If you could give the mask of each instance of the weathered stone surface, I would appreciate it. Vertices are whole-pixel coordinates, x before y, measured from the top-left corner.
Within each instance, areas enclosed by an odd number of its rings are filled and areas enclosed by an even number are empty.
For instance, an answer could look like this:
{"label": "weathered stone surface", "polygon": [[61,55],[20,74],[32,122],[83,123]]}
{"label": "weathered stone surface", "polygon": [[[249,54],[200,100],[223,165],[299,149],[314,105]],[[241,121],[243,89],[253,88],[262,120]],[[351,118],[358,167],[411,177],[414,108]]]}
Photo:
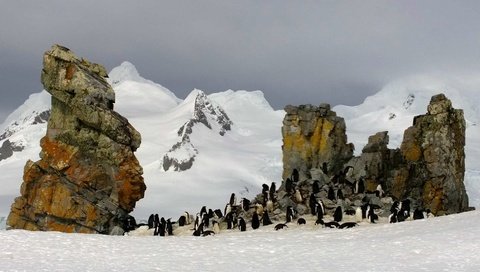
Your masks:
{"label": "weathered stone surface", "polygon": [[41,159],[36,162],[28,161],[24,170],[24,181],[21,187],[21,196],[15,199],[7,223],[10,228],[20,228],[30,230],[48,230],[68,232],[97,233],[110,233],[122,226],[122,220],[135,206],[136,201],[142,198],[146,188],[142,176],[143,171],[133,152],[139,147],[141,140],[140,134],[125,119],[113,110],[115,95],[113,90],[104,79],[108,75],[103,67],[78,58],[69,49],[56,45],[44,54],[44,67],[42,71],[42,82],[45,88],[52,96],[52,107],[46,135],[41,141],[42,150],[40,154]]}
{"label": "weathered stone surface", "polygon": [[406,129],[401,147],[401,151],[406,161],[405,168],[398,171],[392,191],[400,198],[410,197],[421,201],[424,206],[436,214],[447,214],[461,212],[468,209],[468,198],[464,184],[465,158],[464,148],[465,144],[465,121],[462,110],[452,108],[451,101],[442,94],[432,97],[429,105],[427,114],[415,117],[413,126]]}
{"label": "weathered stone surface", "polygon": [[353,145],[347,142],[347,137],[345,133],[345,123],[343,118],[337,117],[335,112],[331,111],[329,104],[323,104],[319,107],[311,105],[302,105],[297,107],[289,105],[285,107],[286,115],[283,121],[282,133],[283,137],[283,178],[285,179],[291,175],[295,168],[299,171],[300,179],[310,178],[310,170],[313,168],[323,169],[324,163],[326,163],[327,172],[334,173],[343,169],[343,164],[353,156]]}

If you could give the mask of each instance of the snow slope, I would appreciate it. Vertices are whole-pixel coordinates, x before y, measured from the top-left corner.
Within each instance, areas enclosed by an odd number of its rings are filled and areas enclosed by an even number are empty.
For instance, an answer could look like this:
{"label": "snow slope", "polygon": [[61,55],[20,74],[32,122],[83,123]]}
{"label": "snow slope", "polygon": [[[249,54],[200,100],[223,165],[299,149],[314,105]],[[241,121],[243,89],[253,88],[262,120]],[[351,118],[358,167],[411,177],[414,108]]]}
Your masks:
{"label": "snow slope", "polygon": [[[222,109],[232,121],[231,129],[222,136],[218,133],[218,128],[194,125],[190,137],[191,143],[197,151],[193,167],[184,172],[164,171],[162,165],[163,157],[179,139],[178,130],[195,115],[195,101],[201,90],[195,90],[184,100],[177,98],[172,92],[158,84],[141,77],[132,64],[125,62],[111,71],[109,80],[116,92],[115,109],[127,118],[142,135],[142,143],[136,154],[144,170],[144,176],[147,187],[145,198],[139,201],[133,215],[140,219],[146,219],[150,213],[158,213],[162,216],[176,218],[185,210],[195,214],[203,205],[213,208],[223,208],[231,193],[235,192],[239,198],[244,196],[250,198],[260,192],[260,184],[276,181],[279,186],[282,169],[281,146],[281,129],[284,110],[276,111],[268,104],[261,91],[227,91],[208,95],[208,101]],[[466,172],[466,184],[471,206],[480,207],[480,159],[480,132],[479,128],[480,110],[476,102],[480,81],[468,80],[448,81],[435,77],[420,76],[396,81],[386,86],[376,94],[367,98],[362,104],[353,107],[337,106],[333,109],[346,120],[348,137],[355,145],[357,153],[361,151],[369,136],[379,131],[389,130],[391,148],[398,147],[402,140],[403,132],[412,122],[414,116],[425,113],[430,97],[441,90],[452,100],[454,107],[464,109],[467,121]],[[38,160],[40,138],[45,134],[46,124],[32,125],[30,121],[35,114],[50,107],[48,92],[33,95],[0,126],[0,134],[14,122],[20,124],[9,139],[21,141],[25,149],[6,160],[0,161],[1,181],[3,188],[0,192],[0,217],[8,215],[13,198],[18,195],[22,177],[23,167],[27,159]]]}
{"label": "snow slope", "polygon": [[323,229],[312,225],[298,226],[291,224],[289,228],[281,231],[274,231],[272,225],[241,233],[237,230],[226,231],[216,236],[205,237],[179,236],[162,237],[156,236],[113,236],[70,234],[54,232],[31,232],[18,230],[0,231],[0,271],[169,271],[279,271],[480,271],[480,259],[477,254],[480,249],[480,211],[459,214],[394,224],[369,224],[346,230],[334,229]]}

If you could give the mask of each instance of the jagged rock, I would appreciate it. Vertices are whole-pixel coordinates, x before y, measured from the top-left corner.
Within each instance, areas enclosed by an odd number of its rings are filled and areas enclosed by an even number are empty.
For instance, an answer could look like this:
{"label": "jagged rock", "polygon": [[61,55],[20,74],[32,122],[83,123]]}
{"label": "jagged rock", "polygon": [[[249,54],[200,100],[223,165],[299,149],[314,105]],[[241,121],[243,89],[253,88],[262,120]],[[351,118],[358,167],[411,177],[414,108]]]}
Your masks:
{"label": "jagged rock", "polygon": [[429,208],[435,214],[446,214],[462,212],[468,210],[468,198],[464,184],[465,158],[464,148],[465,144],[465,122],[463,111],[452,107],[451,101],[441,94],[431,97],[427,114],[414,117],[413,125],[406,130],[400,150],[406,161],[406,166],[397,171],[391,194],[398,198],[408,197],[420,201],[425,208]]}
{"label": "jagged rock", "polygon": [[198,124],[202,124],[211,130],[217,131],[219,135],[223,136],[226,132],[230,130],[233,123],[223,109],[219,106],[212,103],[204,92],[196,90],[193,113],[193,117],[184,124],[177,132],[181,140],[173,145],[172,148],[163,156],[162,166],[165,171],[172,169],[175,171],[184,171],[191,168],[195,160],[196,155],[198,155],[198,151],[192,143],[190,137],[193,132],[193,127]]}
{"label": "jagged rock", "polygon": [[52,96],[52,107],[46,136],[42,138],[40,160],[36,162],[28,161],[24,169],[24,181],[21,186],[21,196],[16,198],[12,205],[7,224],[11,228],[18,228],[30,230],[47,230],[68,232],[99,233],[109,234],[113,231],[118,233],[118,227],[122,227],[123,218],[135,208],[135,203],[143,197],[146,188],[142,176],[143,171],[133,152],[139,147],[141,140],[140,134],[129,124],[128,120],[113,111],[115,96],[114,91],[105,80],[107,73],[102,66],[77,58],[69,49],[55,44],[44,56],[44,67],[42,71],[42,82],[45,88]]}
{"label": "jagged rock", "polygon": [[353,156],[353,144],[347,143],[347,137],[345,133],[345,123],[343,118],[337,117],[335,112],[331,111],[329,104],[322,104],[318,107],[311,105],[302,105],[297,107],[289,105],[285,107],[286,115],[283,121],[282,133],[283,137],[283,162],[284,168],[282,176],[284,180],[290,176],[295,168],[299,171],[300,179],[306,179],[310,178],[310,169],[315,168],[324,169],[324,162],[328,173],[335,173],[343,168],[343,164]]}
{"label": "jagged rock", "polygon": [[24,148],[24,146],[23,145],[19,145],[15,143],[10,142],[10,140],[5,140],[0,148],[0,161],[1,161],[10,157],[13,155],[13,152],[19,152],[23,150]]}

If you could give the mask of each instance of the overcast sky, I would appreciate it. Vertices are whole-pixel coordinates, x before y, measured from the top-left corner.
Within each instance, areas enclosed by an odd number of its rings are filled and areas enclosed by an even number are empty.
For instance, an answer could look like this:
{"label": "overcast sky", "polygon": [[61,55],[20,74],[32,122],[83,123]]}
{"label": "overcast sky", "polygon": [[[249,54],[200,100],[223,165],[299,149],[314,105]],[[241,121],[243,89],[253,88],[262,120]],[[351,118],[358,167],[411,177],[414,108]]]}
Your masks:
{"label": "overcast sky", "polygon": [[0,122],[32,93],[42,90],[40,79],[42,55],[54,42],[68,47],[80,56],[104,65],[109,70],[126,60],[133,63],[143,77],[150,79],[172,90],[178,97],[183,98],[195,87],[208,93],[233,89],[262,90],[274,108],[279,109],[287,104],[322,103],[355,105],[362,102],[365,97],[376,92],[389,81],[414,74],[439,72],[455,74],[478,73],[480,69],[480,1],[359,1],[141,1],[94,1],[80,0],[44,1],[0,0]]}

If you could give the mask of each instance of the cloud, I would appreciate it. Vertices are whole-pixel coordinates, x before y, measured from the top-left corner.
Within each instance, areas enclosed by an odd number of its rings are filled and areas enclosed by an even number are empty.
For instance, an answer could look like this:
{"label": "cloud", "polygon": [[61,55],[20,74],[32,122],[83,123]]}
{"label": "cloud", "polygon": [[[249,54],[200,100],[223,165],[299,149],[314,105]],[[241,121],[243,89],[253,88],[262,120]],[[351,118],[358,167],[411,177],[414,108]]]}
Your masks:
{"label": "cloud", "polygon": [[209,92],[230,89],[262,90],[275,108],[281,108],[286,104],[329,102],[333,104],[358,104],[368,95],[374,93],[391,80],[417,73],[442,72],[453,74],[479,72],[480,44],[480,1],[463,1],[459,3],[448,1],[314,1],[165,1],[144,1],[140,4],[130,1],[56,1],[42,2],[4,1],[0,18],[0,78],[2,94],[1,109],[18,105],[32,92],[39,91],[42,87],[39,82],[42,53],[54,43],[64,44],[79,55],[103,64],[110,69],[126,60],[133,62],[142,75],[169,88],[182,98],[195,87]]}

